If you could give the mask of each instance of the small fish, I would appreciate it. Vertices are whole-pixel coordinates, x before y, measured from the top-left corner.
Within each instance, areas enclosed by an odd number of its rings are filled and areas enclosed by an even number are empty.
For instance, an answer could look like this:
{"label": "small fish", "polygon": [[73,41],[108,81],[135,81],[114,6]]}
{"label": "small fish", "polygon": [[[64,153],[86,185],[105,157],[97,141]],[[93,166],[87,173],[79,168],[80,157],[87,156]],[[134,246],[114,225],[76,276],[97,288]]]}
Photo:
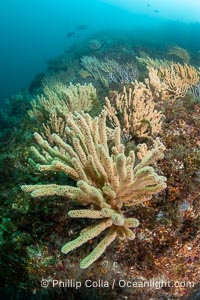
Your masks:
{"label": "small fish", "polygon": [[75,36],[75,32],[68,32],[67,34],[67,38],[69,38]]}
{"label": "small fish", "polygon": [[159,10],[155,9],[154,11],[155,13],[159,13]]}
{"label": "small fish", "polygon": [[88,28],[88,26],[83,24],[79,25],[76,27],[76,30],[80,30],[79,31],[83,30],[87,30]]}
{"label": "small fish", "polygon": [[147,6],[148,8],[151,7],[150,3],[148,3]]}

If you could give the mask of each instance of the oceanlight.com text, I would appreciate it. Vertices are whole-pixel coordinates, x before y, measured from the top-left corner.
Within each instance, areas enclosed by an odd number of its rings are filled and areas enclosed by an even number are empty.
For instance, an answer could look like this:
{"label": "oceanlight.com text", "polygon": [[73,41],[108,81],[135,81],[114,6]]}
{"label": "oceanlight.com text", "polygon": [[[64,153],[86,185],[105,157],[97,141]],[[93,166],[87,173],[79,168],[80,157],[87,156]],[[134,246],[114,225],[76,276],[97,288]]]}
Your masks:
{"label": "oceanlight.com text", "polygon": [[120,280],[116,280],[114,279],[109,281],[105,280],[94,280],[88,279],[82,282],[78,280],[72,279],[61,280],[57,279],[42,279],[41,282],[41,287],[46,288],[50,287],[63,288],[73,288],[78,289],[82,287],[91,288],[110,288],[114,289],[115,287],[118,288],[148,288],[146,289],[152,288],[156,289],[167,288],[165,287],[171,288],[176,287],[183,288],[187,287],[190,288],[194,287],[194,282],[190,281],[173,281],[175,282],[160,280],[161,281],[152,279],[148,281],[138,280],[126,280],[122,279]]}

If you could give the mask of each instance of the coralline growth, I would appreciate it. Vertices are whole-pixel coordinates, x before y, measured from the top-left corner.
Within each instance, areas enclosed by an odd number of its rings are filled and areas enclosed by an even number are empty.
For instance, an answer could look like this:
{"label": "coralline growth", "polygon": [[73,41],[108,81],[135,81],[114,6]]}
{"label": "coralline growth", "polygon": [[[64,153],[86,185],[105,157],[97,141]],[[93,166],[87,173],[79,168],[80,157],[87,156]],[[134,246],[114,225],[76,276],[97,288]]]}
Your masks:
{"label": "coralline growth", "polygon": [[52,145],[53,141],[50,134],[55,133],[60,135],[58,136],[65,138],[66,136],[65,128],[66,126],[66,120],[68,116],[69,112],[79,111],[90,111],[95,103],[97,103],[97,97],[96,90],[92,84],[83,84],[85,85],[78,84],[74,85],[70,83],[69,87],[59,82],[57,82],[51,86],[44,86],[43,90],[43,94],[36,99],[31,102],[32,108],[29,112],[30,116],[38,121],[43,123],[42,135],[47,138]]}
{"label": "coralline growth", "polygon": [[53,147],[36,132],[35,137],[40,147],[40,151],[33,146],[31,149],[33,158],[29,162],[42,172],[51,171],[61,172],[77,181],[76,187],[67,185],[48,184],[28,185],[21,186],[24,192],[31,192],[32,197],[52,196],[54,195],[67,197],[78,202],[80,205],[88,207],[83,209],[69,211],[69,216],[75,218],[88,218],[101,220],[99,222],[82,230],[79,237],[74,240],[69,242],[62,247],[62,252],[67,253],[87,242],[89,240],[97,236],[107,229],[109,230],[104,237],[88,256],[81,261],[81,268],[85,269],[100,257],[105,250],[116,238],[123,239],[134,239],[135,235],[131,229],[139,225],[139,221],[134,218],[126,218],[123,214],[123,205],[128,203],[130,205],[136,205],[151,199],[153,194],[158,193],[166,187],[166,178],[157,174],[151,165],[164,157],[164,153],[165,147],[157,137],[154,142],[152,149],[148,149],[146,144],[139,144],[137,154],[132,150],[126,155],[124,146],[121,142],[121,131],[118,126],[113,131],[106,127],[106,111],[103,111],[99,117],[92,118],[87,114],[81,113],[69,114],[66,121],[67,125],[67,142],[65,142],[56,134],[51,135],[56,147]]}
{"label": "coralline growth", "polygon": [[[97,219],[98,222],[82,230],[79,237],[65,244],[62,248],[63,253],[69,252],[106,231],[104,237],[88,256],[81,261],[81,268],[85,269],[98,259],[106,249],[116,238],[123,239],[134,239],[136,234],[130,229],[139,226],[139,221],[135,218],[127,218],[123,213],[124,205],[136,205],[151,199],[153,195],[158,193],[166,187],[166,178],[158,175],[152,165],[164,157],[165,147],[157,136],[161,131],[163,113],[155,109],[156,102],[184,97],[190,87],[199,81],[198,73],[195,68],[187,65],[173,64],[167,68],[161,66],[157,69],[149,67],[149,76],[144,83],[133,81],[131,89],[124,88],[123,93],[117,94],[113,102],[106,97],[106,104],[100,116],[93,118],[82,110],[89,111],[96,91],[92,85],[71,85],[68,89],[61,84],[58,90],[45,89],[45,96],[38,97],[38,102],[33,102],[32,116],[45,118],[47,114],[49,122],[45,128],[46,133],[42,135],[35,133],[35,137],[40,149],[33,146],[31,149],[33,158],[28,161],[41,172],[51,171],[64,173],[76,181],[76,186],[51,184],[23,185],[22,189],[27,192],[31,192],[32,197],[53,196],[63,196],[75,201],[81,205],[83,209],[69,211],[69,216],[73,218],[82,218]],[[128,150],[123,143],[124,134],[134,137],[149,138],[154,141],[151,150],[144,144],[140,144],[133,150]],[[59,123],[58,116],[63,121],[63,133],[55,128],[55,124]],[[98,73],[100,69],[96,68],[92,75],[100,80],[103,73]],[[107,67],[116,63],[106,60]],[[53,124],[51,128],[48,129],[49,124]]]}
{"label": "coralline growth", "polygon": [[169,49],[168,54],[169,55],[175,56],[179,58],[184,64],[189,64],[190,59],[190,55],[188,51],[185,49],[176,45],[176,46],[173,47]]}
{"label": "coralline growth", "polygon": [[[112,99],[106,98],[104,109],[99,116],[93,118],[82,110],[90,111],[97,91],[91,84],[82,86],[80,84],[67,88],[63,85],[58,85],[56,90],[48,88],[44,89],[45,95],[38,98],[38,102],[33,102],[32,116],[43,120],[47,117],[48,121],[44,127],[44,133],[35,133],[35,137],[39,147],[31,147],[33,158],[29,160],[30,164],[42,172],[52,171],[62,173],[76,181],[76,186],[52,184],[25,185],[21,188],[26,192],[31,192],[32,197],[55,196],[63,196],[76,202],[84,208],[69,211],[68,215],[72,218],[80,218],[97,219],[97,222],[83,229],[77,238],[66,243],[62,248],[62,252],[66,254],[94,238],[102,234],[102,239],[87,257],[82,260],[80,265],[83,269],[87,268],[101,256],[106,249],[116,238],[123,239],[134,239],[135,235],[132,229],[140,224],[136,218],[128,218],[123,212],[124,206],[133,206],[152,199],[153,195],[158,193],[166,187],[166,177],[158,175],[153,165],[164,156],[165,147],[157,136],[162,132],[162,121],[163,115],[161,111],[156,110],[156,105],[160,106],[164,100],[174,100],[184,97],[190,88],[199,82],[199,72],[190,65],[171,64],[170,66],[148,67],[149,74],[144,83],[133,81],[129,87],[124,87],[123,93],[116,93]],[[86,70],[96,79],[107,86],[114,77],[110,75],[117,62],[109,60],[100,61],[96,58],[84,57],[82,62]],[[148,144],[153,143],[152,147],[148,147],[145,143],[135,146],[131,150],[123,144],[125,135],[130,136],[137,144],[138,138],[148,138]],[[62,123],[62,132],[57,125]]]}
{"label": "coralline growth", "polygon": [[117,126],[122,128],[122,133],[127,135],[131,137],[131,138],[136,137],[154,137],[160,133],[162,129],[162,118],[163,116],[161,112],[155,109],[154,94],[149,87],[143,83],[136,81],[132,83],[133,88],[129,88],[129,91],[124,87],[123,93],[117,94],[113,101],[109,100],[106,96],[106,102],[105,109],[108,113],[109,119],[112,126],[113,127]]}
{"label": "coralline growth", "polygon": [[149,79],[146,79],[146,82],[149,86],[154,92],[154,95],[163,100],[171,100],[173,101],[180,98],[184,98],[190,88],[197,85],[199,81],[199,71],[193,67],[189,65],[185,64],[184,65],[178,64],[173,64],[168,67],[161,66],[157,69],[152,67],[148,67],[149,75]]}
{"label": "coralline growth", "polygon": [[74,85],[70,83],[69,87],[59,82],[57,82],[50,87],[48,86],[44,86],[42,95],[37,97],[37,99],[31,102],[32,108],[31,112],[29,110],[29,115],[34,118],[43,120],[48,118],[51,111],[56,110],[59,115],[65,115],[71,112],[76,111],[80,112],[81,110],[86,111],[90,111],[93,105],[93,101],[97,99],[96,90],[92,84],[83,84],[85,85],[78,84]]}
{"label": "coralline growth", "polygon": [[107,59],[101,60],[95,57],[87,56],[85,56],[81,58],[82,65],[87,72],[96,80],[100,81],[105,87],[108,87],[110,83],[115,82],[113,83],[122,84],[127,84],[137,79],[138,75],[138,72],[136,67],[132,64],[128,64],[122,65],[117,62],[114,60]]}
{"label": "coralline growth", "polygon": [[158,59],[156,58],[154,59],[145,54],[144,53],[143,57],[138,57],[136,56],[137,61],[141,64],[143,64],[150,68],[152,67],[153,68],[157,69],[161,66],[164,67],[168,67],[174,62],[167,60]]}
{"label": "coralline growth", "polygon": [[173,100],[180,98],[183,98],[191,87],[196,85],[198,83],[199,79],[199,75],[197,70],[193,67],[189,65],[185,64],[184,65],[178,64],[173,64],[169,67],[161,67],[160,66],[159,71],[161,74],[161,81],[166,85],[166,89],[170,96]]}
{"label": "coralline growth", "polygon": [[169,52],[169,53],[177,56],[183,60],[184,64],[176,63],[171,62],[173,61],[154,59],[148,56],[144,57],[136,57],[139,63],[147,65],[149,79],[145,79],[146,84],[149,85],[150,89],[155,91],[156,93],[160,93],[162,90],[162,96],[158,98],[175,100],[181,98],[182,98],[186,95],[190,88],[197,85],[199,81],[199,71],[192,66],[187,64],[186,62],[189,62],[189,57],[186,57],[190,54],[184,49],[179,47],[173,47]]}

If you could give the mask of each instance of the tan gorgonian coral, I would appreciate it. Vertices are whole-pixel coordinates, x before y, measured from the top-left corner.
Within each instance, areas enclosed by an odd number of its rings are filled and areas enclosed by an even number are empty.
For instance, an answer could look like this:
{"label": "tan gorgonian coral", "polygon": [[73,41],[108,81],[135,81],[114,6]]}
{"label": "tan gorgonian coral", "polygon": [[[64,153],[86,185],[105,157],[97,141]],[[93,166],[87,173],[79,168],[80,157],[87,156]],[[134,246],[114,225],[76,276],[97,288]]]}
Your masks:
{"label": "tan gorgonian coral", "polygon": [[144,57],[137,57],[136,55],[136,58],[139,63],[144,64],[148,67],[151,68],[151,67],[157,69],[161,66],[165,67],[169,67],[173,62],[168,60],[156,59],[154,59],[150,57],[147,55]]}
{"label": "tan gorgonian coral", "polygon": [[96,39],[92,39],[87,42],[87,47],[91,50],[96,50],[101,48],[102,47],[102,43],[101,40]]}
{"label": "tan gorgonian coral", "polygon": [[160,66],[157,70],[152,67],[148,67],[149,74],[148,75],[149,79],[145,79],[145,82],[152,92],[154,96],[154,99],[156,102],[162,100],[174,100],[179,98],[183,98],[191,87],[196,85],[199,80],[199,72],[193,67],[189,65],[173,64],[168,67],[164,67]]}
{"label": "tan gorgonian coral", "polygon": [[198,83],[199,79],[198,71],[193,67],[189,65],[185,64],[184,65],[178,64],[173,64],[169,67],[160,67],[158,71],[160,74],[161,81],[167,86],[166,89],[169,94],[170,98],[174,100],[185,96],[189,89],[189,88]]}
{"label": "tan gorgonian coral", "polygon": [[118,64],[116,61],[107,59],[103,60],[98,59],[95,57],[88,56],[84,56],[81,60],[82,65],[87,72],[92,75],[91,76],[96,80],[99,80],[104,86],[108,87],[109,85],[109,74],[111,74],[117,69],[118,65]]}
{"label": "tan gorgonian coral", "polygon": [[[51,90],[51,87],[55,86],[58,82],[63,84],[66,85],[71,84],[69,83],[75,79],[75,70],[73,76],[71,70],[66,70],[68,71],[49,72],[45,74],[45,76],[42,81],[42,85],[43,87],[48,86]],[[73,66],[73,71],[75,68],[75,66]]]}
{"label": "tan gorgonian coral", "polygon": [[111,125],[115,128],[116,126],[121,128],[123,133],[131,137],[152,137],[157,135],[161,132],[162,128],[162,118],[163,116],[161,112],[156,110],[155,107],[154,97],[152,91],[144,84],[140,82],[135,81],[133,84],[133,89],[129,87],[128,91],[125,86],[122,93],[117,94],[115,99],[111,102],[106,96],[105,101],[106,101],[105,110],[107,111],[108,115]]}
{"label": "tan gorgonian coral", "polygon": [[167,84],[166,84],[162,81],[161,80],[158,74],[159,74],[159,69],[155,69],[152,67],[147,67],[148,71],[148,78],[145,79],[145,83],[147,86],[147,87],[151,92],[153,96],[153,98],[156,103],[159,102],[163,102],[163,100],[169,100],[170,98],[169,92],[168,92],[167,88]]}
{"label": "tan gorgonian coral", "polygon": [[43,134],[49,141],[52,145],[51,133],[55,133],[59,134],[59,136],[65,138],[66,134],[64,130],[66,123],[66,119],[69,113],[70,112],[79,111],[90,111],[97,100],[96,90],[92,84],[85,84],[83,85],[79,84],[73,85],[71,82],[68,88],[64,84],[57,82],[49,88],[47,85],[43,89],[43,95],[37,97],[37,99],[31,102],[33,108],[29,113],[30,116],[42,122],[44,127]]}
{"label": "tan gorgonian coral", "polygon": [[[101,256],[106,249],[116,238],[125,239],[134,239],[135,235],[131,228],[139,226],[139,221],[134,218],[126,218],[122,211],[123,204],[136,205],[151,199],[153,194],[158,193],[166,187],[166,178],[157,174],[151,165],[164,157],[165,146],[156,138],[152,149],[148,150],[145,144],[138,146],[137,159],[134,151],[130,151],[126,156],[124,146],[121,142],[121,131],[119,127],[115,128],[114,132],[111,137],[106,126],[106,111],[103,111],[100,116],[93,119],[87,114],[70,114],[67,120],[67,126],[68,139],[66,143],[56,134],[52,135],[56,147],[51,147],[48,142],[43,139],[41,135],[35,132],[35,137],[40,147],[40,152],[34,147],[31,148],[34,159],[29,161],[40,171],[54,171],[63,173],[77,181],[77,186],[50,184],[24,185],[22,189],[27,192],[31,192],[32,197],[53,196],[53,195],[64,196],[74,200],[86,208],[82,209],[69,211],[69,216],[75,218],[82,218],[99,219],[99,221],[81,231],[80,236],[64,245],[61,251],[67,253],[87,242],[89,240],[97,236],[107,229],[107,233],[100,242],[87,257],[82,260],[80,266],[84,269],[88,267]],[[110,144],[114,145],[110,150]],[[111,143],[107,140],[111,138]]]}
{"label": "tan gorgonian coral", "polygon": [[168,52],[169,55],[172,55],[177,57],[181,59],[183,63],[188,64],[190,60],[190,56],[187,50],[183,48],[178,46],[173,46],[175,47],[170,48]]}
{"label": "tan gorgonian coral", "polygon": [[41,134],[45,139],[46,137],[48,141],[52,146],[54,143],[52,137],[52,133],[54,133],[56,134],[65,140],[67,135],[66,131],[65,129],[67,124],[66,122],[69,112],[64,116],[59,116],[59,114],[55,111],[57,110],[52,110],[49,114],[49,118],[46,122],[46,123],[41,124],[43,125],[43,129],[41,133]]}
{"label": "tan gorgonian coral", "polygon": [[41,120],[45,120],[49,115],[52,110],[56,111],[58,115],[62,116],[74,111],[90,111],[94,103],[94,101],[97,97],[96,90],[92,84],[86,84],[82,85],[78,83],[78,84],[74,85],[70,83],[69,87],[57,81],[54,85],[48,86],[43,87],[43,93],[41,96],[37,96],[37,99],[32,101],[31,104],[33,108],[29,111],[29,115],[34,118]]}
{"label": "tan gorgonian coral", "polygon": [[[97,80],[101,82],[104,86],[108,87],[112,81],[113,82],[119,84],[124,84],[129,83],[134,80],[138,78],[138,73],[137,69],[135,65],[131,63],[123,64],[119,64],[117,61],[106,58],[104,60],[98,59],[95,57],[88,56],[84,56],[81,60],[82,61],[82,65],[87,72],[93,77]],[[80,73],[84,74],[82,69]]]}

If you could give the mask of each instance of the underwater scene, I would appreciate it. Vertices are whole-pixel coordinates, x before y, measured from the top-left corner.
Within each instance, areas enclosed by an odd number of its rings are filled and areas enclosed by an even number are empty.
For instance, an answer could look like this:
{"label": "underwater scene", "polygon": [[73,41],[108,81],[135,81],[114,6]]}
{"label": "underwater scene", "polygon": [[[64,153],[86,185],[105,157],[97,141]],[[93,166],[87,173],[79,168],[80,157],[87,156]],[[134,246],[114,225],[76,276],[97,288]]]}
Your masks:
{"label": "underwater scene", "polygon": [[200,200],[200,1],[194,0],[161,1],[155,0],[34,0],[1,0],[0,7],[0,184],[0,299],[63,300],[200,300],[200,241],[199,236],[200,220],[199,216]]}

